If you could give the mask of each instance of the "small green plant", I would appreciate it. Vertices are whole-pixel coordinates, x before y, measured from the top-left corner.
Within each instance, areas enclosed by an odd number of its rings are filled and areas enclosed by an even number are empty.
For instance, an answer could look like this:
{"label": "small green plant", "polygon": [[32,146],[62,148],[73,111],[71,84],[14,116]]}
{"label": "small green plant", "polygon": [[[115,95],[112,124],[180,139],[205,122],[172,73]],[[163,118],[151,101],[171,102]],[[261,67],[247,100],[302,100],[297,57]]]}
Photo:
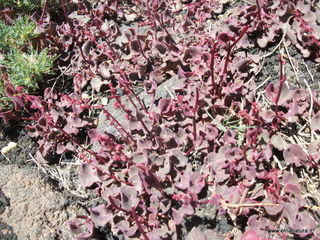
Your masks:
{"label": "small green plant", "polygon": [[37,36],[34,32],[36,25],[35,23],[31,21],[26,17],[23,17],[16,19],[12,25],[8,25],[4,22],[0,20],[0,48],[2,52],[6,52],[13,48],[11,47],[20,48],[22,47],[29,42],[29,40]]}
{"label": "small green plant", "polygon": [[32,90],[36,89],[38,85],[37,83],[41,78],[42,74],[47,74],[52,73],[51,70],[53,63],[55,59],[55,56],[49,56],[47,48],[38,53],[37,51],[29,47],[27,52],[22,52],[14,48],[8,53],[6,59],[1,61],[0,62],[2,64],[6,67],[9,78],[11,82],[14,86],[24,86]]}
{"label": "small green plant", "polygon": [[[38,36],[34,31],[36,24],[28,19],[27,17],[22,17],[15,20],[12,25],[8,25],[2,21],[0,21],[0,52],[4,58],[0,62],[0,63],[7,74],[11,83],[15,86],[24,86],[26,90],[35,90],[38,86],[38,82],[40,81],[43,74],[50,74],[52,69],[53,63],[56,58],[55,56],[49,56],[47,48],[40,51],[34,49],[31,45],[30,40]],[[5,96],[4,91],[4,84],[3,79],[0,79],[0,109],[9,104],[8,100]]]}
{"label": "small green plant", "polygon": [[0,0],[0,8],[5,8],[7,7],[12,8],[16,10],[28,13],[36,9],[37,8],[42,6],[43,2],[43,0]]}

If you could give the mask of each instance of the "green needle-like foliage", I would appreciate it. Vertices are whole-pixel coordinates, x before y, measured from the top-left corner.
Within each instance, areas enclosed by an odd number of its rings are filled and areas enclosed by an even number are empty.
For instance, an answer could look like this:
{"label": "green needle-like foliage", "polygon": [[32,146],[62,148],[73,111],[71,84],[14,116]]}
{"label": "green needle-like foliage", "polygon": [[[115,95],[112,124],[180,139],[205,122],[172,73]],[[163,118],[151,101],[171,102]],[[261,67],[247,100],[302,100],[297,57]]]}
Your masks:
{"label": "green needle-like foliage", "polygon": [[13,47],[19,48],[23,46],[31,39],[37,36],[38,35],[34,33],[35,26],[36,27],[35,23],[31,21],[26,17],[24,17],[16,19],[12,25],[8,25],[2,21],[0,21],[0,47],[2,51],[7,51]]}
{"label": "green needle-like foliage", "polygon": [[[35,90],[38,86],[38,82],[40,81],[43,74],[50,74],[56,56],[49,56],[47,48],[40,51],[34,49],[31,45],[30,40],[38,36],[34,31],[36,24],[28,19],[27,17],[22,17],[15,20],[12,25],[9,25],[0,20],[0,52],[2,59],[0,62],[3,71],[4,71],[8,74],[10,82],[15,86],[24,86],[26,90]],[[3,79],[0,79],[0,109],[5,105],[7,105],[4,90],[4,84]]]}
{"label": "green needle-like foliage", "polygon": [[47,74],[51,73],[51,69],[56,56],[49,56],[46,48],[39,53],[31,48],[30,47],[26,53],[13,48],[7,55],[6,59],[0,62],[2,64],[6,66],[10,81],[12,82],[14,86],[24,86],[29,89],[33,90],[37,88],[37,83],[41,78],[42,74]]}
{"label": "green needle-like foliage", "polygon": [[34,10],[40,6],[42,6],[43,0],[0,0],[0,8],[12,8],[21,12],[29,13]]}

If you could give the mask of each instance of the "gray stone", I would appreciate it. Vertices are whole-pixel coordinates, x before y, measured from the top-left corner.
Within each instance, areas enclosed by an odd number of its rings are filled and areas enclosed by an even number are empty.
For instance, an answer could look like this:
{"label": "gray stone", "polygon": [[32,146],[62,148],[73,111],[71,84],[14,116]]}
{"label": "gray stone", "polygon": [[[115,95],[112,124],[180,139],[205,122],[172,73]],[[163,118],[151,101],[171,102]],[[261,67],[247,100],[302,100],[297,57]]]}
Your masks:
{"label": "gray stone", "polygon": [[20,239],[31,240],[36,239],[43,240],[66,239],[73,239],[74,237],[70,231],[67,222],[78,214],[86,214],[85,210],[75,204],[68,204],[68,199],[63,193],[55,191],[40,175],[36,170],[28,167],[19,167],[15,165],[0,165],[0,189],[1,197],[0,201],[2,206],[0,214],[0,239]]}
{"label": "gray stone", "polygon": [[[178,86],[182,83],[182,79],[177,76],[173,76],[157,87],[156,92],[155,99],[157,100],[161,98],[166,98],[171,97],[169,91],[173,94],[173,88]],[[99,123],[97,129],[100,134],[106,132],[112,134],[116,136],[118,135],[118,131],[106,118],[105,114],[101,112],[99,116]],[[114,107],[115,99],[112,99],[106,107],[106,108],[115,119],[121,124],[125,123],[126,119],[125,114],[122,109],[115,109]],[[152,102],[152,96],[144,91],[138,95],[145,105],[148,108]],[[120,101],[129,109],[134,111],[134,108],[126,96],[122,96]],[[139,105],[135,98],[133,97],[135,103],[138,107]]]}

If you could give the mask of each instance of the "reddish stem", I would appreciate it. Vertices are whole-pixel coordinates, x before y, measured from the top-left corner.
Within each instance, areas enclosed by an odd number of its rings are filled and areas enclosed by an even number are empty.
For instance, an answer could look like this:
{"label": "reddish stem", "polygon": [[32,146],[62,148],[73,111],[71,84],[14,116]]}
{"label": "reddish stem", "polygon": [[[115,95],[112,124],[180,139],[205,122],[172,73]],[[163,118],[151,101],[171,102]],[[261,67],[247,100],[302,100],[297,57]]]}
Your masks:
{"label": "reddish stem", "polygon": [[135,221],[140,232],[143,236],[145,240],[149,240],[148,236],[147,235],[143,229],[141,224],[135,212],[136,211],[134,206],[133,208],[132,206],[131,210],[131,214]]}
{"label": "reddish stem", "polygon": [[116,209],[120,211],[122,211],[126,213],[127,214],[131,213],[130,212],[116,205],[114,201],[110,195],[108,198],[112,206]]}
{"label": "reddish stem", "polygon": [[284,74],[284,67],[285,61],[284,61],[282,56],[281,53],[279,57],[280,63],[280,68],[279,85],[279,90],[277,94],[277,96],[275,100],[275,103],[277,107],[278,105],[278,104],[280,97],[283,85],[285,83],[286,79],[285,75]]}
{"label": "reddish stem", "polygon": [[199,105],[199,90],[200,89],[196,88],[195,104],[195,106],[193,110],[194,115],[193,118],[193,130],[194,140],[195,142],[197,137],[196,124],[196,117]]}
{"label": "reddish stem", "polygon": [[276,122],[276,126],[278,126],[279,120],[279,101],[281,94],[282,89],[284,84],[286,80],[286,78],[284,74],[284,64],[285,62],[281,54],[280,54],[279,58],[280,62],[280,68],[279,85],[279,89],[275,100],[275,104]]}
{"label": "reddish stem", "polygon": [[39,21],[41,25],[43,22],[43,18],[44,20],[45,13],[47,10],[48,0],[45,0],[44,5],[41,16]]}
{"label": "reddish stem", "polygon": [[226,60],[225,58],[224,70],[223,68],[222,79],[224,80],[226,76],[227,71],[229,62],[230,62],[230,56],[232,51],[235,46],[241,39],[247,31],[249,29],[249,25],[248,25],[244,27],[241,32],[239,36],[232,44],[228,46]]}
{"label": "reddish stem", "polygon": [[[109,112],[105,109],[103,109],[104,114],[105,113],[107,117],[111,122],[111,123],[115,122],[121,129],[130,139],[135,146],[135,141],[134,139],[124,128]],[[116,128],[123,137],[123,134],[119,130],[116,126]],[[126,136],[125,139],[127,139]]]}
{"label": "reddish stem", "polygon": [[211,55],[210,70],[211,75],[212,89],[212,95],[214,95],[215,91],[216,85],[214,77],[214,65],[215,53],[217,44],[218,43],[214,41],[212,45],[211,51]]}
{"label": "reddish stem", "polygon": [[261,19],[261,7],[259,1],[260,0],[256,0],[256,4],[258,12],[258,17],[260,21]]}

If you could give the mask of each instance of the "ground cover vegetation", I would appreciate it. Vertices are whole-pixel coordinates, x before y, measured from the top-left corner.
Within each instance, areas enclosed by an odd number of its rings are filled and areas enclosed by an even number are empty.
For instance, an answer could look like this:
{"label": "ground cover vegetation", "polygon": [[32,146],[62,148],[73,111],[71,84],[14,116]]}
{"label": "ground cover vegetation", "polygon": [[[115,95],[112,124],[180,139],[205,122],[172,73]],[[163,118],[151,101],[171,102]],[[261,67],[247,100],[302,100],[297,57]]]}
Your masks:
{"label": "ground cover vegetation", "polygon": [[[13,29],[20,20],[31,29],[24,33],[30,40],[34,35],[31,26],[36,26],[38,48],[26,48],[23,52],[11,45],[3,62],[5,70],[2,74],[4,93],[15,105],[11,108],[3,108],[0,114],[5,124],[14,118],[29,122],[27,129],[38,144],[36,159],[39,164],[48,164],[71,153],[75,161],[79,161],[79,181],[82,187],[90,189],[101,200],[100,204],[89,209],[87,216],[81,215],[70,221],[70,227],[77,239],[90,239],[94,234],[94,228],[109,227],[114,234],[123,234],[126,239],[156,240],[161,239],[319,239],[319,212],[320,110],[319,93],[314,76],[306,64],[309,81],[299,76],[299,66],[289,51],[294,49],[304,62],[320,63],[320,12],[317,1],[289,0],[242,2],[238,5],[226,0],[191,1],[187,4],[176,1],[145,0],[75,1],[64,0],[59,8],[64,17],[55,17],[50,10],[50,1],[45,1],[29,21],[20,19],[10,23],[1,22],[0,29]],[[184,230],[185,221],[192,219],[201,209],[210,207],[212,219],[224,214],[234,226],[232,231],[222,233],[209,227],[195,226],[187,234]],[[55,69],[59,70],[54,82],[49,81],[39,94],[31,94],[23,90],[41,79],[41,74],[50,72],[55,58],[50,52],[58,54]],[[277,74],[269,79],[260,79],[265,59],[276,55]],[[160,85],[173,76],[178,76],[177,86],[167,90],[171,97],[158,99],[154,97]],[[121,123],[101,101],[101,96],[116,100],[113,108],[122,109],[126,114],[126,123]],[[100,132],[97,128],[97,114],[103,114],[119,133]],[[140,90],[150,94],[152,101],[147,107],[139,96]],[[33,59],[24,63],[24,53]],[[29,67],[39,66],[31,74]],[[122,103],[127,98],[132,107]],[[288,75],[288,68],[292,69],[294,74]],[[210,221],[210,217],[197,215]]]}

